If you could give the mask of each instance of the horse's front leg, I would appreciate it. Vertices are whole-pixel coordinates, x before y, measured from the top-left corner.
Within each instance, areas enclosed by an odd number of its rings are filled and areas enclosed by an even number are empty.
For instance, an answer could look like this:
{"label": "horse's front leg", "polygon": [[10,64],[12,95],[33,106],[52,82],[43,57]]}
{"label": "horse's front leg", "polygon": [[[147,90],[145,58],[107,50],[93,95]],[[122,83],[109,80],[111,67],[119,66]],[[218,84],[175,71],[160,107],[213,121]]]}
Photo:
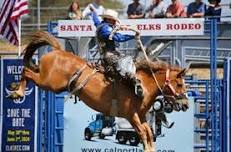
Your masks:
{"label": "horse's front leg", "polygon": [[155,143],[153,141],[153,133],[148,123],[146,122],[144,123],[143,124],[144,128],[145,127],[147,134],[147,144],[149,145],[151,152],[155,152]]}
{"label": "horse's front leg", "polygon": [[147,135],[145,130],[146,130],[144,126],[143,126],[137,113],[135,113],[132,117],[130,121],[130,122],[134,128],[140,136],[143,142],[144,150],[144,152],[150,152],[149,146],[147,140]]}

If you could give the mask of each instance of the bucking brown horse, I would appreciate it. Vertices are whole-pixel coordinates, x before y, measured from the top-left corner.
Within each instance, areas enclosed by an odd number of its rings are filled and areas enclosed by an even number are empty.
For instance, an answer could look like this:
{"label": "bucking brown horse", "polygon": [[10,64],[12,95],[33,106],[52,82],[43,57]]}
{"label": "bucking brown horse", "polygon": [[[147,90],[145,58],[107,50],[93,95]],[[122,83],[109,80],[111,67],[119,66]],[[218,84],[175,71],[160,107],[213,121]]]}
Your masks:
{"label": "bucking brown horse", "polygon": [[[133,90],[125,83],[118,81],[115,86],[110,80],[106,79],[103,73],[98,71],[93,67],[88,65],[85,60],[69,52],[64,51],[57,39],[46,32],[39,31],[32,34],[29,36],[30,42],[24,52],[24,69],[22,73],[22,77],[19,88],[15,93],[20,96],[23,96],[26,87],[27,81],[31,80],[39,87],[46,90],[50,90],[57,93],[68,90],[69,81],[78,70],[79,75],[76,79],[74,86],[75,89],[81,86],[81,90],[78,91],[78,97],[88,106],[95,110],[103,113],[106,115],[112,115],[126,118],[132,125],[140,136],[143,142],[145,152],[155,151],[152,132],[146,120],[145,115],[152,105],[156,96],[162,94],[162,95],[174,98],[172,104],[180,106],[185,111],[188,107],[188,101],[185,95],[186,91],[185,85],[183,77],[187,70],[176,67],[172,67],[165,63],[161,62],[144,62],[137,63],[137,70],[136,75],[141,81],[144,94],[143,98],[140,98],[135,95]],[[40,47],[46,45],[51,45],[54,49],[41,57],[38,65],[33,64],[32,57],[35,51]],[[116,100],[112,100],[114,97],[116,93]]]}

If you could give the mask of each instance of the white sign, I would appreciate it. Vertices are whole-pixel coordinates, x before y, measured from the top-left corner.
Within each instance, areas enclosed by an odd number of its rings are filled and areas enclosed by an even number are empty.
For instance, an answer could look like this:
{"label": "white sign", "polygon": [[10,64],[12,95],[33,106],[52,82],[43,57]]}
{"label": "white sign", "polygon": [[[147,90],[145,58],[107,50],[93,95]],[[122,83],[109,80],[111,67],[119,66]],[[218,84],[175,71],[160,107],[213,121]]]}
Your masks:
{"label": "white sign", "polygon": [[[73,98],[64,103],[64,145],[63,152],[70,152],[74,151],[81,152],[143,152],[143,146],[141,142],[136,146],[131,146],[128,140],[125,144],[120,144],[116,138],[116,127],[114,128],[115,130],[114,134],[106,135],[103,139],[98,136],[101,134],[97,134],[102,127],[104,122],[105,121],[101,118],[96,119],[96,114],[99,113],[87,106],[81,101],[78,102],[78,104],[73,104]],[[171,129],[167,129],[162,126],[162,131],[163,137],[158,137],[156,144],[156,152],[193,152],[194,138],[194,103],[192,98],[189,99],[190,107],[187,112],[174,112],[167,115],[170,121],[174,121],[175,123]],[[92,130],[92,134],[91,140],[86,140],[85,131],[90,128]],[[72,114],[78,112],[78,115],[74,115]],[[131,129],[123,129],[126,130],[131,131]],[[124,124],[127,127],[128,126]]]}
{"label": "white sign", "polygon": [[[187,36],[192,35],[203,35],[204,33],[204,19],[188,18],[182,18],[168,19],[164,18],[166,19],[150,19],[128,20],[130,19],[121,20],[121,25],[125,25],[130,26],[140,31],[141,32],[141,36],[178,36],[183,35]],[[92,20],[59,20],[58,23],[58,36],[61,37],[88,37],[95,36],[95,32],[96,28],[95,27]]]}

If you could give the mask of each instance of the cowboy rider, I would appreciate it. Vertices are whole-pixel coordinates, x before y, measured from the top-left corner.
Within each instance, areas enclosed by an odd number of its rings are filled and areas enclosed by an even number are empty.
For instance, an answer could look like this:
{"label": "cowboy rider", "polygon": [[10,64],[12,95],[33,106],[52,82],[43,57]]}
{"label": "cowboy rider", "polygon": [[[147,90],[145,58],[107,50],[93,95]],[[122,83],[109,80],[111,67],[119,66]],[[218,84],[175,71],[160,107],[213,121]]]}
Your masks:
{"label": "cowboy rider", "polygon": [[[134,37],[134,35],[122,34],[116,32],[112,34],[113,31],[116,27],[117,23],[121,24],[120,23],[117,12],[111,9],[108,9],[104,11],[103,15],[98,16],[94,11],[94,9],[91,9],[92,13],[92,18],[94,23],[96,27],[96,36],[101,55],[102,55],[104,64],[107,66],[111,66],[118,71],[121,76],[127,76],[131,79],[134,84],[135,88],[135,93],[138,97],[142,97],[143,96],[143,92],[140,81],[135,76],[135,74],[136,70],[135,65],[131,56],[125,56],[127,57],[122,56],[120,52],[118,50],[118,42],[123,42],[134,39],[139,36],[139,35],[138,31]],[[102,20],[101,22],[100,18],[101,16]]]}

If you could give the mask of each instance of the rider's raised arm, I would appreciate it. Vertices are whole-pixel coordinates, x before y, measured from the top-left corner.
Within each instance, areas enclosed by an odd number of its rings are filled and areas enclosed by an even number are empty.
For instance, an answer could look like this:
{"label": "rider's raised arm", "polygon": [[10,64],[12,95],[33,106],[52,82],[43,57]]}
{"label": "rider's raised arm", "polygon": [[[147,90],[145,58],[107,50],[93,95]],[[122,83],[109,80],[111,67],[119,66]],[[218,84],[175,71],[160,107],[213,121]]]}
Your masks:
{"label": "rider's raised arm", "polygon": [[135,39],[135,36],[133,35],[123,34],[119,33],[115,33],[113,37],[111,38],[115,41],[120,42],[124,42],[130,40]]}
{"label": "rider's raised arm", "polygon": [[92,12],[92,18],[95,26],[97,27],[101,22],[99,16],[94,12]]}
{"label": "rider's raised arm", "polygon": [[[112,40],[118,42],[124,42],[135,38],[135,36],[131,35],[116,33],[112,36]],[[111,33],[113,30],[114,29],[110,26],[106,24],[101,28],[100,32],[102,37],[106,39],[109,39],[109,37]]]}
{"label": "rider's raised arm", "polygon": [[90,5],[89,5],[83,10],[82,14],[83,18],[85,18],[91,16],[91,12],[92,13],[90,9]]}

